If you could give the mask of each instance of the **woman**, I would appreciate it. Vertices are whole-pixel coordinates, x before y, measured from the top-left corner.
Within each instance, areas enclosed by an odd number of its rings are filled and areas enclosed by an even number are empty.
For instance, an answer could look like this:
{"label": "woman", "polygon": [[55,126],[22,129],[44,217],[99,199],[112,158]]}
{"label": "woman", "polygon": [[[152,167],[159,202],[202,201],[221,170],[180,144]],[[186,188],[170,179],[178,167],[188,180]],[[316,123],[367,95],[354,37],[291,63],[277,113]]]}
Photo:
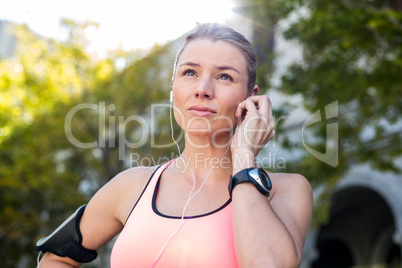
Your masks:
{"label": "woman", "polygon": [[[298,267],[301,262],[303,248],[311,218],[312,206],[312,191],[308,182],[302,175],[268,173],[256,168],[256,158],[259,152],[275,134],[270,100],[266,95],[257,96],[259,89],[256,83],[256,63],[252,45],[240,34],[228,27],[216,24],[203,24],[187,37],[185,44],[177,56],[172,82],[174,113],[176,120],[185,133],[185,148],[181,156],[158,168],[135,167],[120,173],[97,192],[87,205],[79,223],[83,247],[89,250],[97,250],[117,234],[121,233],[114,246],[111,257],[111,267],[292,267]],[[80,263],[68,257],[61,257],[47,252],[40,262],[40,267],[79,267]]]}

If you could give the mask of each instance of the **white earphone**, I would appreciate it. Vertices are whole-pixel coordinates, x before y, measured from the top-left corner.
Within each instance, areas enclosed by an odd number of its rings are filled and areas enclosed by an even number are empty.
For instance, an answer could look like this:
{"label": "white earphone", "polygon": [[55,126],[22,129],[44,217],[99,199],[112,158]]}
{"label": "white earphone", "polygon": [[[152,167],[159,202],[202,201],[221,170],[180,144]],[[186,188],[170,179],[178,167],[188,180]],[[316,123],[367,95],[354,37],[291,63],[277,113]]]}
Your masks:
{"label": "white earphone", "polygon": [[[213,169],[228,151],[230,147],[230,145],[228,147],[225,152],[221,156],[214,164],[209,171],[203,182],[197,191],[193,194],[193,192],[195,189],[195,176],[193,171],[189,165],[181,158],[181,152],[180,148],[178,144],[174,138],[173,132],[172,113],[173,95],[173,91],[170,91],[170,102],[171,106],[170,111],[170,120],[172,139],[176,145],[178,150],[179,156],[187,167],[191,171],[193,178],[193,186],[190,192],[186,203],[183,209],[179,224],[177,228],[170,236],[152,265],[152,268],[156,266],[170,242],[173,237],[177,234],[183,225],[185,216],[185,212],[188,205],[191,200],[200,192],[207,180],[209,176]],[[229,143],[230,144],[230,140]]]}

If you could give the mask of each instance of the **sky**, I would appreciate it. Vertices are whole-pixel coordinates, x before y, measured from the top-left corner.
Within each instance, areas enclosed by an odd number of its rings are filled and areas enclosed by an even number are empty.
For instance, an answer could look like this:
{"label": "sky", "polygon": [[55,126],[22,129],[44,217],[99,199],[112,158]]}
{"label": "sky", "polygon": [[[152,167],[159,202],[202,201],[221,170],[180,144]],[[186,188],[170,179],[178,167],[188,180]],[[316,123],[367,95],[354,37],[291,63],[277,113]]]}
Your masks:
{"label": "sky", "polygon": [[97,0],[71,0],[67,1],[49,0],[15,0],[9,1],[3,0],[0,4],[0,20],[8,20],[27,25],[34,31],[41,35],[61,40],[65,37],[65,33],[60,27],[60,19],[64,17],[80,21],[90,20],[99,23],[99,28],[87,32],[91,43],[90,49],[102,54],[106,49],[114,49],[120,46],[126,50],[148,48],[156,43],[161,44],[179,37],[188,31],[194,28],[197,22],[218,22],[223,23],[233,15],[232,10],[234,4],[233,0],[199,0],[195,1],[187,0],[115,0],[111,1]]}
{"label": "sky", "polygon": [[[101,58],[107,55],[107,50],[112,50],[120,47],[126,50],[147,49],[157,43],[162,44],[181,36],[195,27],[197,22],[214,22],[225,23],[229,21],[235,22],[229,25],[249,38],[250,30],[249,23],[246,18],[231,11],[242,2],[238,0],[110,0],[71,0],[67,1],[53,0],[0,0],[0,20],[7,20],[28,25],[32,30],[41,35],[62,40],[66,37],[66,33],[60,26],[60,19],[64,17],[78,21],[96,21],[100,26],[87,31],[87,38],[91,41],[87,52],[94,52]],[[278,74],[282,73],[290,63],[301,58],[301,52],[294,44],[286,42],[278,35],[276,41],[276,52],[278,56],[276,63],[276,70]],[[279,83],[279,79],[273,79],[273,85]],[[272,77],[279,78],[279,74]]]}

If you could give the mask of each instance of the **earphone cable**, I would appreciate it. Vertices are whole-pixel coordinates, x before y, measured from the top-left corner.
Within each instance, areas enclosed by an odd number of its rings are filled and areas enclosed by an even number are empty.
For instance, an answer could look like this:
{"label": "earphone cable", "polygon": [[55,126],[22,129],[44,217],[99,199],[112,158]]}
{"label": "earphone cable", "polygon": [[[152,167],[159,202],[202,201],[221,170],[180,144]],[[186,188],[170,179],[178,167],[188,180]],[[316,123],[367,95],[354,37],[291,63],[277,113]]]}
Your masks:
{"label": "earphone cable", "polygon": [[[170,122],[172,134],[172,139],[176,145],[179,151],[179,157],[184,163],[191,172],[192,173],[193,181],[193,186],[191,191],[190,192],[189,197],[183,209],[180,222],[178,227],[177,228],[170,236],[162,249],[160,253],[152,265],[152,267],[156,267],[155,266],[158,262],[162,256],[167,247],[171,240],[178,232],[181,229],[183,225],[185,212],[188,205],[193,198],[200,192],[207,180],[210,174],[214,168],[224,156],[228,151],[230,147],[230,144],[234,136],[234,134],[229,141],[229,144],[226,150],[214,164],[209,171],[206,177],[198,190],[193,194],[195,195],[191,195],[195,187],[195,176],[193,171],[191,168],[183,158],[181,154],[179,146],[174,138],[173,131],[173,127],[171,114],[171,110],[170,108]],[[171,107],[172,108],[172,102],[171,103]]]}

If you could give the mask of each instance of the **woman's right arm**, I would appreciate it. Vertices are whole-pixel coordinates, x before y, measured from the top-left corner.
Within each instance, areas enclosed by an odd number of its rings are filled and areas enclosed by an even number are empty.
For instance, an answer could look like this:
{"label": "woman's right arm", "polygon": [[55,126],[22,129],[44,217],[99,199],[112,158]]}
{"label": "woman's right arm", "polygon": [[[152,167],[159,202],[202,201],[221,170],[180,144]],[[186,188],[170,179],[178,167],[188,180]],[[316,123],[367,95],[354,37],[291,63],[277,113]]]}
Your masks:
{"label": "woman's right arm", "polygon": [[[102,187],[90,200],[85,210],[80,222],[80,229],[83,239],[82,246],[91,250],[97,250],[105,244],[120,232],[124,226],[126,220],[133,206],[140,196],[154,168],[137,167],[125,171],[119,174]],[[81,263],[75,261],[67,257],[60,257],[49,252],[44,255],[40,262],[39,268],[54,267],[80,267]]]}

